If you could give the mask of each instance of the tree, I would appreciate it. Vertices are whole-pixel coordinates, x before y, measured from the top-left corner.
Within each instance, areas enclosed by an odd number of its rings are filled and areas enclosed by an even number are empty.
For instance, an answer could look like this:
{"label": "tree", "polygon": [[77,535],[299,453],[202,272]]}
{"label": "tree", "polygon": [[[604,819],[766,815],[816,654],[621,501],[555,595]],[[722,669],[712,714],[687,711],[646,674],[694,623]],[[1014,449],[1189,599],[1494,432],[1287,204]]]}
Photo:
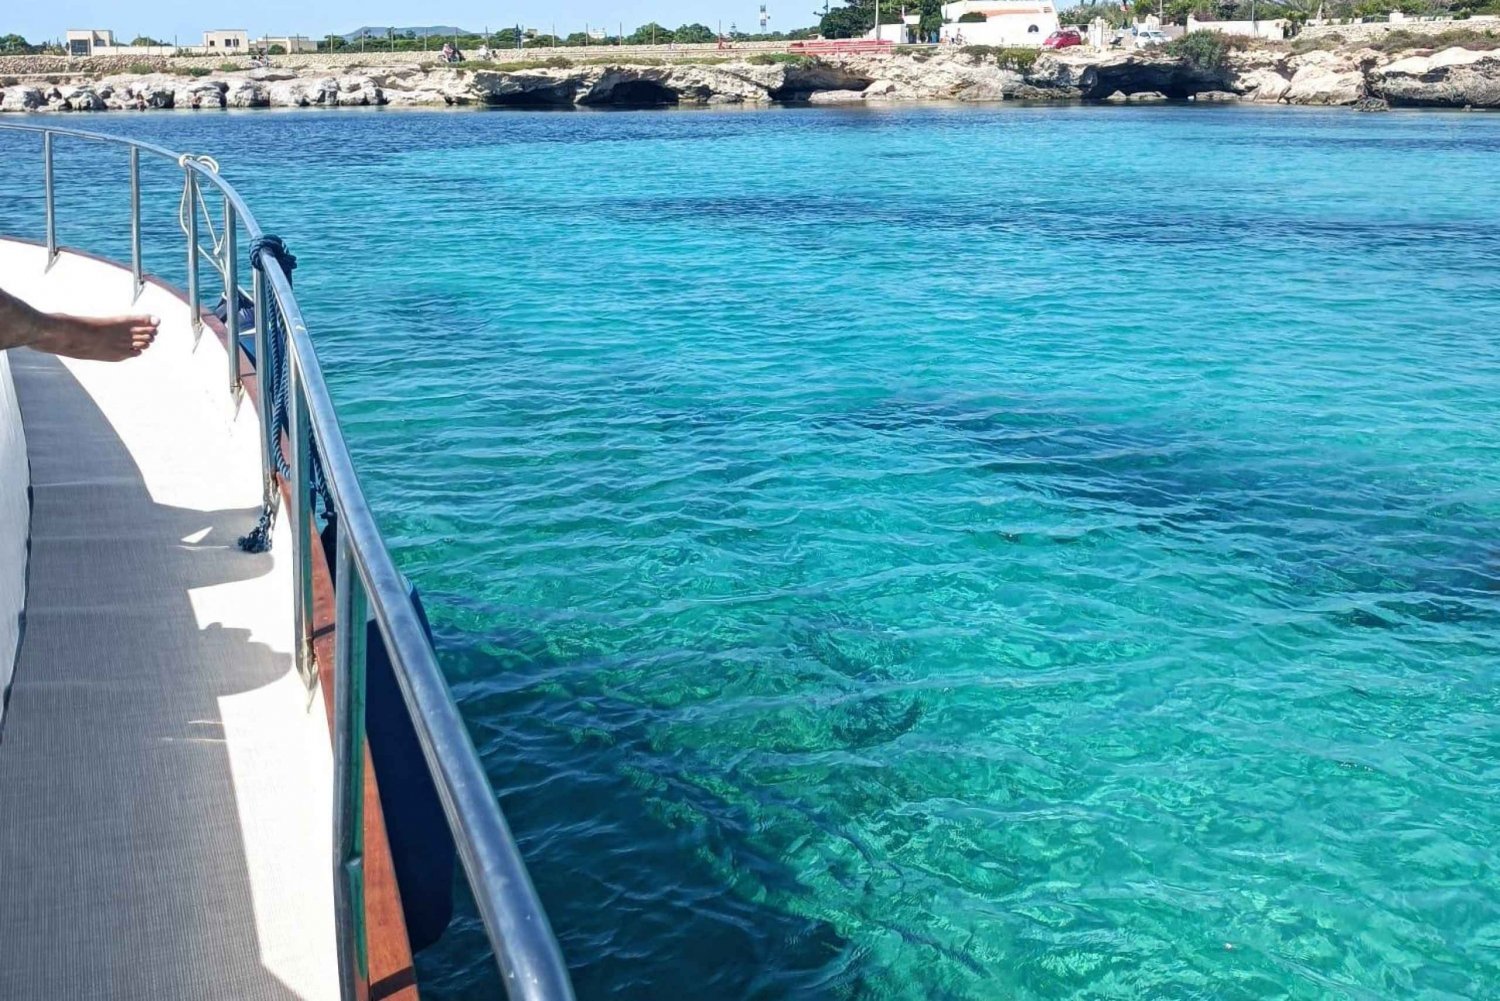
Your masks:
{"label": "tree", "polygon": [[674,40],[680,44],[704,44],[716,41],[717,37],[714,31],[707,26],[699,23],[684,24],[673,32]]}
{"label": "tree", "polygon": [[820,30],[823,37],[831,39],[860,37],[870,32],[873,27],[874,13],[872,3],[859,0],[852,0],[844,6],[833,8],[821,17]]}
{"label": "tree", "polygon": [[674,40],[674,33],[653,21],[639,27],[626,38],[626,43],[632,45],[647,45],[668,43]]}
{"label": "tree", "polygon": [[[846,0],[846,6],[831,9],[821,17],[820,31],[825,38],[855,38],[869,34],[873,29],[875,14],[875,0]],[[880,20],[882,24],[902,23],[902,12],[919,15],[918,31],[925,35],[938,31],[943,23],[941,9],[943,0],[908,0],[904,4],[896,0],[880,0]]]}
{"label": "tree", "polygon": [[17,34],[0,35],[0,53],[13,54],[33,54],[37,48],[29,44],[25,38]]}

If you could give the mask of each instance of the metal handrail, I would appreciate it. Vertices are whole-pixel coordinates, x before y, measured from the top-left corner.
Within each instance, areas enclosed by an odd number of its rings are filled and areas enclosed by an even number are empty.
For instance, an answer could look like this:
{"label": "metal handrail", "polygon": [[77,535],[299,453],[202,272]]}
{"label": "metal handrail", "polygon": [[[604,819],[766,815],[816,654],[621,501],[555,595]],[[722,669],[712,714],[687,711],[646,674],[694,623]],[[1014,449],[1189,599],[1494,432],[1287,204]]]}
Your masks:
{"label": "metal handrail", "polygon": [[[313,674],[311,552],[318,543],[310,485],[311,452],[316,447],[338,522],[334,688],[334,868],[341,993],[346,1000],[366,997],[369,983],[365,935],[363,849],[365,622],[372,613],[385,644],[508,994],[513,1001],[569,1001],[574,995],[559,947],[401,575],[388,552],[357,477],[303,315],[284,269],[271,255],[263,255],[253,275],[257,366],[266,367],[269,310],[279,311],[290,369],[291,512],[295,539],[294,579],[297,661],[306,678]],[[53,170],[53,136],[124,146],[130,150],[132,269],[137,296],[142,286],[139,159],[142,152],[170,160],[183,169],[187,208],[189,304],[195,331],[201,322],[197,232],[199,193],[205,184],[218,191],[224,202],[224,239],[215,266],[224,282],[228,304],[230,387],[235,394],[240,388],[237,327],[237,226],[242,227],[252,243],[265,235],[245,201],[211,163],[145,142],[85,131],[0,122],[0,129],[41,134],[44,150],[48,267],[58,255]],[[259,394],[264,482],[267,505],[276,505],[274,387],[262,383]]]}

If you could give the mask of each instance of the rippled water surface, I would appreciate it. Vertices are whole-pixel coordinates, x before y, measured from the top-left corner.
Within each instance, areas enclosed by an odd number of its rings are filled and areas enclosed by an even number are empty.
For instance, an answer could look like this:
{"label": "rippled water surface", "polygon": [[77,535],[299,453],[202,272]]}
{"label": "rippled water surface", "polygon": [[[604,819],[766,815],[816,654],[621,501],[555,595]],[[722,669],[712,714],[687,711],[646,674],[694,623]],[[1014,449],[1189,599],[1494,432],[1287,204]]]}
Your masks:
{"label": "rippled water surface", "polygon": [[[115,115],[87,123],[217,155],[263,218],[300,256],[299,284],[363,477],[400,563],[424,593],[450,678],[586,998],[1029,999],[1100,998],[1475,998],[1500,996],[1500,696],[1496,696],[1500,583],[1500,116],[1179,109],[995,108],[842,112],[546,114],[298,113]],[[422,961],[429,998],[483,998],[496,989],[471,918]],[[38,233],[33,146],[0,134],[0,229]],[[64,241],[120,252],[79,217],[124,217],[125,195],[64,169]],[[152,252],[168,230],[175,201],[153,214]],[[170,171],[155,169],[147,193],[169,190]]]}

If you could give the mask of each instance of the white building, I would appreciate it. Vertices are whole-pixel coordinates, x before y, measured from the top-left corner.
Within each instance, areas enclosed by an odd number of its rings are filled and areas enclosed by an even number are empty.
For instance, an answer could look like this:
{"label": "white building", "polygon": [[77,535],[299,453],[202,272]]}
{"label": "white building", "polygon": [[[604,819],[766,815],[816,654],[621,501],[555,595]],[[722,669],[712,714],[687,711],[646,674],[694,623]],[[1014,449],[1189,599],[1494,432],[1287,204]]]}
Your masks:
{"label": "white building", "polygon": [[124,55],[172,55],[178,50],[172,45],[139,46],[118,44],[112,31],[101,29],[68,29],[65,36],[66,51],[69,56],[78,57]]}
{"label": "white building", "polygon": [[971,45],[988,45],[1006,47],[1040,47],[1045,38],[1060,27],[1055,4],[1050,0],[959,0],[941,7],[944,23],[941,30],[941,41]]}
{"label": "white building", "polygon": [[1290,24],[1287,19],[1267,19],[1251,21],[1201,21],[1189,15],[1187,23],[1187,32],[1210,30],[1224,34],[1275,40],[1286,39]]}
{"label": "white building", "polygon": [[116,46],[112,31],[99,29],[71,29],[66,32],[66,50],[68,55],[84,57],[95,55],[97,49],[112,49]]}
{"label": "white building", "polygon": [[193,50],[209,54],[221,54],[240,55],[249,51],[248,33],[243,29],[216,29],[203,32],[203,46],[193,47]]}
{"label": "white building", "polygon": [[256,51],[268,51],[274,46],[279,46],[286,54],[317,53],[317,41],[304,36],[266,36],[252,42],[252,48]]}

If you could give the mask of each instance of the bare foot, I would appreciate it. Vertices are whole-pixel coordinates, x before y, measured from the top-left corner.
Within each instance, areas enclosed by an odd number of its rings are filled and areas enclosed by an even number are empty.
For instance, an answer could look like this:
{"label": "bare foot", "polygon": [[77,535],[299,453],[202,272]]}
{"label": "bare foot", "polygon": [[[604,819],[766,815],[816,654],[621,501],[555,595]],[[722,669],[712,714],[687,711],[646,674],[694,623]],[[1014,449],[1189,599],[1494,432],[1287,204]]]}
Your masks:
{"label": "bare foot", "polygon": [[160,322],[157,317],[129,317],[97,318],[53,314],[46,318],[46,329],[42,337],[31,344],[35,349],[59,355],[86,360],[119,361],[138,356],[154,342]]}

